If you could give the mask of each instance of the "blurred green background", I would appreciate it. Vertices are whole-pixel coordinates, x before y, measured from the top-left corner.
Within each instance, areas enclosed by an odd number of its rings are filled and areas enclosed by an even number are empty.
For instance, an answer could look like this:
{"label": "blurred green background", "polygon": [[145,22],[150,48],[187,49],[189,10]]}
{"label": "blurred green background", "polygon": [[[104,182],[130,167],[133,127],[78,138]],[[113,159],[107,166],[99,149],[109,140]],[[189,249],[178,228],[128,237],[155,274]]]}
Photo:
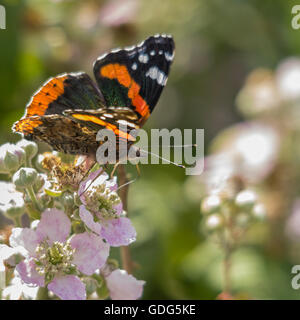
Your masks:
{"label": "blurred green background", "polygon": [[[11,132],[11,125],[23,115],[24,108],[33,93],[50,77],[63,72],[84,71],[91,75],[93,62],[99,55],[116,47],[132,45],[155,33],[170,33],[175,37],[176,53],[168,83],[154,112],[145,128],[205,128],[205,148],[208,153],[211,140],[222,130],[245,119],[236,106],[236,98],[250,72],[259,67],[274,69],[286,57],[300,55],[300,30],[293,30],[291,26],[291,8],[298,1],[276,0],[127,0],[105,1],[87,0],[83,1],[71,0],[1,0],[7,11],[7,30],[0,30],[0,143],[17,141],[19,137]],[[183,169],[169,165],[143,165],[141,178],[130,187],[129,202],[129,213],[138,232],[137,240],[131,247],[133,258],[141,267],[135,271],[137,278],[147,280],[143,299],[214,299],[222,290],[222,267],[223,253],[206,235],[201,228],[200,199],[203,195],[201,188],[191,184]],[[259,299],[300,299],[300,292],[291,288],[291,266],[300,262],[298,250],[281,234],[284,221],[275,219],[272,223],[264,223],[253,227],[244,245],[233,254],[231,274],[233,293]],[[128,166],[128,171],[136,176],[135,168]]]}

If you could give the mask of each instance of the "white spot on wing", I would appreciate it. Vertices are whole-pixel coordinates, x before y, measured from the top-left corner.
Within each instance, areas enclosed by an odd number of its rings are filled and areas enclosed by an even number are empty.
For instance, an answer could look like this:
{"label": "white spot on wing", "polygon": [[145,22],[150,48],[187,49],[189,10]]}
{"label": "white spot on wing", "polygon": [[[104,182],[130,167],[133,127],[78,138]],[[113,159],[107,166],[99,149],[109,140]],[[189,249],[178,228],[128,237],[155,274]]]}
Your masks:
{"label": "white spot on wing", "polygon": [[167,77],[164,72],[160,71],[157,67],[152,67],[146,72],[146,76],[150,77],[152,80],[156,80],[159,85],[164,86],[165,86],[166,83],[168,78]]}
{"label": "white spot on wing", "polygon": [[107,113],[103,114],[104,117],[109,118],[113,118],[113,115],[112,114],[108,114]]}
{"label": "white spot on wing", "polygon": [[148,54],[145,54],[141,53],[138,58],[141,63],[147,63],[149,61],[149,57]]}
{"label": "white spot on wing", "polygon": [[167,61],[173,61],[175,53],[174,51],[171,55],[169,52],[165,52],[165,57]]}
{"label": "white spot on wing", "polygon": [[155,55],[155,51],[153,50],[151,50],[150,53],[151,56],[154,56]]}
{"label": "white spot on wing", "polygon": [[117,120],[118,123],[125,126],[129,126],[135,128],[136,126],[136,125],[125,120]]}
{"label": "white spot on wing", "polygon": [[159,55],[162,55],[163,54],[163,50],[159,50]]}
{"label": "white spot on wing", "polygon": [[138,65],[136,64],[138,63],[133,63],[131,67],[133,71],[134,70],[137,70]]}

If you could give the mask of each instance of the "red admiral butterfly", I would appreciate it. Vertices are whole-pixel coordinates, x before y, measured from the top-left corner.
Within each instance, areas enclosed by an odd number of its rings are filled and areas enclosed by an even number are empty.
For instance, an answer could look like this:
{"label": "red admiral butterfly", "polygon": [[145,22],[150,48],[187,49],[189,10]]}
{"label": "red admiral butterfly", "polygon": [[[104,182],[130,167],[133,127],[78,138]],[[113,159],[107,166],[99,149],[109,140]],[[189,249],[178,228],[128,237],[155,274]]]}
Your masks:
{"label": "red admiral butterfly", "polygon": [[[136,46],[114,50],[98,58],[94,64],[94,74],[98,85],[85,73],[71,73],[56,76],[44,84],[34,95],[26,108],[25,115],[13,125],[13,130],[24,134],[26,139],[46,142],[58,151],[71,154],[94,155],[100,143],[96,141],[97,132],[104,128],[111,130],[119,137],[127,140],[129,144],[134,142],[135,138],[128,133],[133,129],[139,129],[145,122],[153,110],[167,81],[170,67],[174,56],[174,41],[170,35],[156,35],[150,37]],[[120,125],[127,126],[127,132],[121,129]]]}

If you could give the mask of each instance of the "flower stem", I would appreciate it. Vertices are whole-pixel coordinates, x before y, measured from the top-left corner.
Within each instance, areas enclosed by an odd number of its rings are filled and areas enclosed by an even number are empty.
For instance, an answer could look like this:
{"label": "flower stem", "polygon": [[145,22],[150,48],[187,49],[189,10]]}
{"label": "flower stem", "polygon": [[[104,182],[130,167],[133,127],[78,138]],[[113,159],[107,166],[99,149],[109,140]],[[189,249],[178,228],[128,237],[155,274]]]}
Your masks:
{"label": "flower stem", "polygon": [[30,159],[27,157],[26,156],[25,162],[25,166],[31,168],[32,168],[32,164],[31,159]]}
{"label": "flower stem", "polygon": [[15,226],[18,227],[22,228],[22,223],[20,215],[19,217],[15,217],[14,220]]}
{"label": "flower stem", "polygon": [[[125,186],[120,189],[119,194],[122,201],[124,210],[126,211],[128,216],[128,196],[129,186],[127,183],[128,181],[125,169],[125,167],[123,164],[119,164],[118,168],[119,184],[121,186]],[[126,270],[128,274],[132,274],[134,264],[131,258],[131,254],[130,251],[129,246],[121,246],[120,249],[121,259],[122,263],[122,267]]]}
{"label": "flower stem", "polygon": [[224,292],[228,294],[231,294],[231,280],[230,276],[231,262],[231,255],[232,251],[229,249],[227,249],[225,253],[225,257],[223,263],[224,281]]}
{"label": "flower stem", "polygon": [[34,190],[32,186],[31,186],[27,188],[26,189],[26,190],[31,200],[34,204],[37,210],[42,211],[42,209],[38,200],[36,197]]}

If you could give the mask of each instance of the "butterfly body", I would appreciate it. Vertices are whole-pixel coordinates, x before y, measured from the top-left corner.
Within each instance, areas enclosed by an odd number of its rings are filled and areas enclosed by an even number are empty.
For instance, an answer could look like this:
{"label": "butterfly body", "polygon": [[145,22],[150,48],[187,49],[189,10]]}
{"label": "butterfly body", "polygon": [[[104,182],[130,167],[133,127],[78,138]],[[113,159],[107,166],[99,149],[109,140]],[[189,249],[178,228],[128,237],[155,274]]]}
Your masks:
{"label": "butterfly body", "polygon": [[130,135],[130,130],[134,129],[138,130],[147,120],[156,104],[167,80],[171,63],[174,56],[174,42],[171,36],[157,35],[148,38],[138,46],[113,51],[98,58],[94,64],[94,72],[96,83],[85,73],[72,73],[59,75],[47,81],[34,95],[26,108],[25,115],[13,125],[14,132],[22,133],[26,139],[46,142],[55,150],[70,154],[94,155],[100,143],[96,139],[99,129],[113,130],[117,137],[127,140],[129,147],[136,139]]}

